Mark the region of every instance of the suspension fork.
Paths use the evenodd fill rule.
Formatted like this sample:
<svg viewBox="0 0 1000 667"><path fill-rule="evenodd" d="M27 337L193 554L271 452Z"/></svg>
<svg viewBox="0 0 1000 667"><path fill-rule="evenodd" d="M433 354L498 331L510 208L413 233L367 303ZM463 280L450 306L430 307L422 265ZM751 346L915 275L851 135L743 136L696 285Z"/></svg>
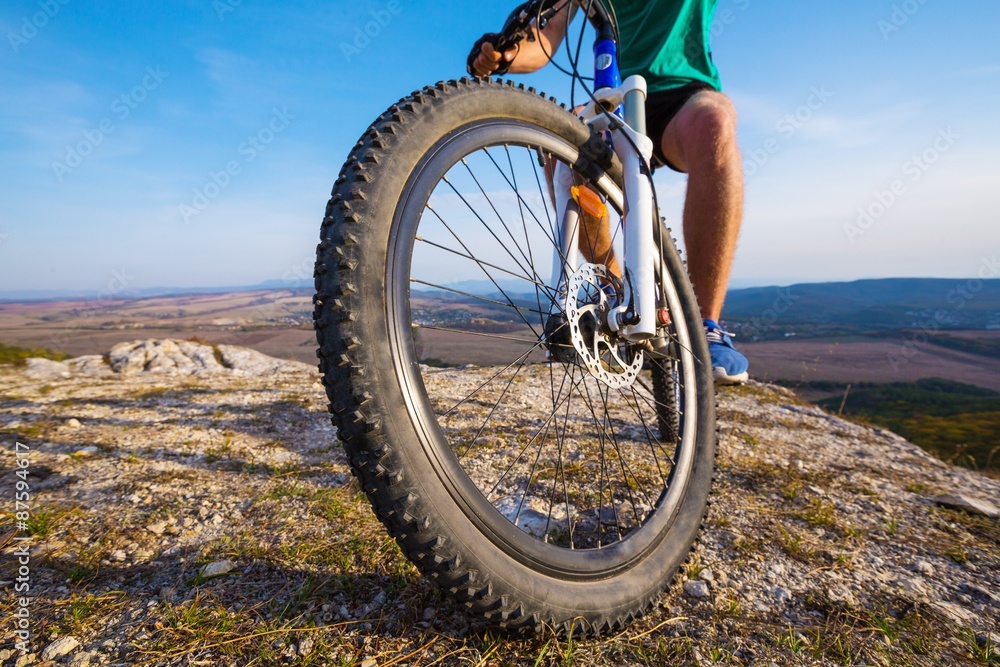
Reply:
<svg viewBox="0 0 1000 667"><path fill-rule="evenodd" d="M654 223L657 214L653 209L653 197L651 181L648 177L650 161L652 157L653 143L645 134L645 105L646 91L644 86L625 90L624 97L626 123L612 132L615 150L622 164L625 195L624 227L626 302L616 320L623 325L621 335L631 342L639 342L656 337L656 245L654 241ZM638 154L632 145L639 149Z"/></svg>
<svg viewBox="0 0 1000 667"><path fill-rule="evenodd" d="M642 76L630 76L622 85L611 88L603 88L595 91L596 103L592 101L582 112L581 117L598 132L609 131L614 150L622 164L624 191L623 216L625 256L623 265L624 301L609 317L609 325L628 341L638 343L655 337L657 328L657 272L658 260L654 235L657 216L653 206L653 194L648 172L654 144L645 134L645 111L646 83ZM604 109L614 109L623 104L625 122L609 118Z"/></svg>

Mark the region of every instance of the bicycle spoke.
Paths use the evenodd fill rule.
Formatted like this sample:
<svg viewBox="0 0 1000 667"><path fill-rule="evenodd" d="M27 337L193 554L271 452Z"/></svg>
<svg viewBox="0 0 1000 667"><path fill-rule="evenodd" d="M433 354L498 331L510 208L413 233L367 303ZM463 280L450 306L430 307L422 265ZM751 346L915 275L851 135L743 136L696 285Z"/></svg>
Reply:
<svg viewBox="0 0 1000 667"><path fill-rule="evenodd" d="M543 152L531 146L503 141L482 147L457 160L439 183L440 199L427 198L424 208L428 232L413 235L427 274L410 276L410 284L423 290L419 308L432 314L413 327L414 335L424 329L481 342L504 360L495 366L424 371L440 395L435 401L436 419L458 464L467 472L485 499L508 521L535 538L568 551L609 548L642 528L666 495L681 446L669 425L685 418L681 403L673 397L685 388L677 383L671 365L658 361L652 385L648 371L621 389L606 385L575 355L581 329L568 319L541 336L552 313L566 313L566 259L558 239L562 233L537 156ZM594 258L603 231L581 221L580 246L587 261L607 262L623 236L620 212L609 205L610 245L604 258ZM597 349L610 373L635 358L626 345L609 340ZM466 325L477 318L518 325L512 329L491 329ZM532 363L532 354L549 349L549 363ZM441 317L433 317L435 294L443 295ZM431 337L429 343L439 350L453 339ZM447 377L459 383L461 391L447 391ZM487 279L483 287L465 287L478 277ZM444 269L461 272L454 278L440 279ZM572 298L584 305L588 287ZM602 192L589 178L575 181ZM679 344L674 346L685 359L691 358ZM569 164L565 157L546 157ZM550 259L561 263L550 270Z"/></svg>
<svg viewBox="0 0 1000 667"><path fill-rule="evenodd" d="M501 294L507 301L513 307L513 302L504 290L488 271L483 268L483 272ZM441 216L436 216L460 244L467 253L471 256L471 252L469 249L461 240L451 227L446 224ZM530 322L519 313L518 313L521 318L532 330L537 335L538 332L534 330ZM473 259L482 268L483 264L474 258ZM425 207L433 211L428 203Z"/></svg>
<svg viewBox="0 0 1000 667"><path fill-rule="evenodd" d="M504 340L522 343L530 345L537 345L537 341L496 334L470 331L433 325L426 325L414 324L413 328L422 329L434 330L472 336Z"/></svg>
<svg viewBox="0 0 1000 667"><path fill-rule="evenodd" d="M524 367L524 362L522 361L505 386L500 396L494 404L476 434L470 442L464 453L458 457L460 460L467 456L472 447L484 431L490 420L493 416L509 390L515 379Z"/></svg>
<svg viewBox="0 0 1000 667"><path fill-rule="evenodd" d="M477 263L482 267L488 267L504 273L513 277L521 279L534 285L536 288L547 289L555 293L555 290L542 283L517 273L483 260L480 260L470 255L463 254L453 249L423 238L418 236L414 239L419 242L427 244L453 254L461 258L470 260Z"/></svg>
<svg viewBox="0 0 1000 667"><path fill-rule="evenodd" d="M537 341L534 346L524 353L513 362L495 373L492 377L483 383L475 390L456 404L443 413L442 417L447 416L473 397L487 385L491 383L494 379L517 364L528 357L532 352L541 347L542 341Z"/></svg>
<svg viewBox="0 0 1000 667"><path fill-rule="evenodd" d="M518 311L522 311L534 314L545 314L540 311L513 305L478 295L437 284L415 278L410 278L411 282L454 294L476 300L499 305L505 308L511 308Z"/></svg>

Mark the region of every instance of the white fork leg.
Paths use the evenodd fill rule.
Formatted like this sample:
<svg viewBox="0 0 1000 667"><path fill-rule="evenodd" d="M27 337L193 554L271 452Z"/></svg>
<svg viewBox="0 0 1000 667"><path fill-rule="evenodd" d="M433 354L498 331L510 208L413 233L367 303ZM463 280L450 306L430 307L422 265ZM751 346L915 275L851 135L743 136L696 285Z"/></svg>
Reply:
<svg viewBox="0 0 1000 667"><path fill-rule="evenodd" d="M652 141L644 135L639 134L626 127L616 131L615 147L623 166L623 171L626 199L625 222L625 300L621 312L622 317L631 302L639 318L638 322L622 328L621 333L628 341L639 342L656 336L656 283L655 278L656 250L654 242L654 216L651 183L643 172L644 163L647 164L652 154ZM638 155L625 138L619 135L626 131L643 155Z"/></svg>
<svg viewBox="0 0 1000 667"><path fill-rule="evenodd" d="M627 340L638 343L656 337L657 321L656 248L654 242L654 215L651 183L645 173L652 156L653 143L645 134L645 112L646 82L641 76L632 75L616 88L603 88L594 93L603 108L613 108L624 102L625 107L625 125L613 122L594 101L584 109L582 116L596 131L611 130L615 150L623 166L623 178L625 195L624 218L624 255L625 301L609 319L609 325ZM638 155L632 145L638 148Z"/></svg>
<svg viewBox="0 0 1000 667"><path fill-rule="evenodd" d="M578 240L579 236L580 214L579 207L573 199L570 190L574 183L573 173L570 167L560 161L555 166L553 181L556 203L556 219L560 221L560 226L556 231L558 235L556 247L553 252L552 279L550 284L556 287L559 297L564 296L568 278L577 271L581 263ZM553 303L552 312L560 312L565 305Z"/></svg>

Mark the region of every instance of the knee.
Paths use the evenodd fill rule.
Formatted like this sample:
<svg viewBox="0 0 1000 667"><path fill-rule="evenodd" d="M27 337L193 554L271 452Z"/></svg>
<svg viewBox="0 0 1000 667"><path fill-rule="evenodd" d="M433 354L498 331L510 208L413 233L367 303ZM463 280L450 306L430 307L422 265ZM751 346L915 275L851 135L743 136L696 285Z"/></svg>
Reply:
<svg viewBox="0 0 1000 667"><path fill-rule="evenodd" d="M690 116L687 130L684 134L690 149L684 152L689 155L711 156L716 159L738 157L738 152L736 138L737 118L736 110L729 98L720 93L710 93L702 95L695 105Z"/></svg>

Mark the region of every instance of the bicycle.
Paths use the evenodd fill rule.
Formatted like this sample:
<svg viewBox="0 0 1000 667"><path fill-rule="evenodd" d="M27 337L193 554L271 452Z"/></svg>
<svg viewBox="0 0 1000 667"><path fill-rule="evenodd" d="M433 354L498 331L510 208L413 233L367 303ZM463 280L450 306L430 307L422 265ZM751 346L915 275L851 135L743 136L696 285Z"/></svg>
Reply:
<svg viewBox="0 0 1000 667"><path fill-rule="evenodd" d="M381 115L359 140L334 185L317 249L315 315L321 370L335 424L352 468L378 517L417 568L472 612L510 630L537 630L546 626L580 635L616 630L651 608L688 556L703 520L715 467L715 393L701 316L675 243L656 211L649 164L651 143L643 134L645 83L639 76L619 81L613 14L592 0L585 17L597 32L594 93L580 116L522 84L482 78L443 82L412 93ZM580 220L586 212L604 215L625 262L621 277L580 254ZM559 10L555 0L531 0L517 9L496 39L497 48L516 43ZM547 193L546 167L556 184ZM453 360L427 359L432 352Z"/></svg>

